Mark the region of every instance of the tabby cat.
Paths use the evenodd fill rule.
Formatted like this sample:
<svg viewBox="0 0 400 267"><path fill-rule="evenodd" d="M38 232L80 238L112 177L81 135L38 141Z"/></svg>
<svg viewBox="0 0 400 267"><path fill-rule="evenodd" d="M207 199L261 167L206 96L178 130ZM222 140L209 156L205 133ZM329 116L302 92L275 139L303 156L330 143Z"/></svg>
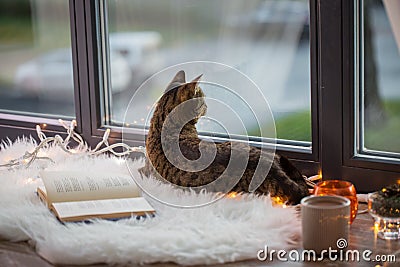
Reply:
<svg viewBox="0 0 400 267"><path fill-rule="evenodd" d="M255 189L255 193L264 194L269 194L274 197L279 197L289 204L298 204L303 197L308 195L307 184L299 171L285 157L270 153L264 157L260 148L250 146L244 143L234 142L213 143L202 140L198 137L196 126L198 119L206 113L207 107L204 99L205 95L198 85L199 77L186 84L184 71L179 71L168 86L163 95L159 100L150 123L150 127L146 141L146 150L147 156L145 166L139 171L146 176L155 175L179 186L190 187L197 187L206 185L210 183L215 185L207 189L214 191L224 191L230 182L233 192L248 192L254 174L262 158L267 167L271 166L269 172L264 172L263 177L258 177L261 184ZM235 152L237 159L246 158L244 168L236 167L237 163L229 164L230 158ZM207 168L198 168L196 164L203 164ZM217 178L223 176L222 182L216 183ZM230 167L230 172L223 172L228 170L228 163ZM233 184L231 180L237 178ZM172 145L175 141L176 146Z"/></svg>

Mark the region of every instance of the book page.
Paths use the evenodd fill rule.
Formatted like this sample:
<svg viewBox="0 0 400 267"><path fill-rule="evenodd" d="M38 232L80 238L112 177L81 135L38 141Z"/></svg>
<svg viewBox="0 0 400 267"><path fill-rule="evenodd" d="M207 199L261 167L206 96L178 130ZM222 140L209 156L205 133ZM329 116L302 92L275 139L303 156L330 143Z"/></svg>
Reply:
<svg viewBox="0 0 400 267"><path fill-rule="evenodd" d="M136 214L138 215L146 213L154 213L155 211L153 207L142 197L138 197L134 198L112 199L89 201L67 202L52 203L52 208L60 220L65 221L75 221L93 218L114 218L127 217L132 214Z"/></svg>
<svg viewBox="0 0 400 267"><path fill-rule="evenodd" d="M97 173L93 174L88 172L60 171L47 171L39 173L46 189L48 203L74 201L105 199L126 198L139 197L140 193L139 189L132 178L130 176L111 173Z"/></svg>

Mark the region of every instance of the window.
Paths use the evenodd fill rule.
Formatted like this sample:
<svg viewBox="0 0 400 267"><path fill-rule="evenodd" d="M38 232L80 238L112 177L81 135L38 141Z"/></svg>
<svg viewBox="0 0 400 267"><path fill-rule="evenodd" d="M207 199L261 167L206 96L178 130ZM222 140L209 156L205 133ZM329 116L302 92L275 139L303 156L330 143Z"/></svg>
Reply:
<svg viewBox="0 0 400 267"><path fill-rule="evenodd" d="M67 1L16 1L6 0L0 2L0 108L4 113L17 114L36 114L36 116L71 117L75 116L73 89L73 78L70 25Z"/></svg>
<svg viewBox="0 0 400 267"><path fill-rule="evenodd" d="M198 76L200 71L206 72L203 77L209 82L228 81L229 89L207 83L202 84L202 88L209 100L207 116L212 119L204 119L198 122L198 129L204 133L223 136L228 132L235 135L249 135L255 137L275 137L272 120L267 120L259 127L254 117L257 113L259 118L268 117L270 111L262 96L266 97L276 121L278 139L301 141L295 144L310 148L311 144L311 106L310 87L309 4L307 0L230 1L185 1L161 1L157 0L145 1L120 1L110 0L105 2L109 45L108 53L110 60L111 86L107 93L109 106L104 108L108 124L135 127L150 123L147 119L150 109L160 96L171 78L181 68L186 68L188 79ZM159 81L151 75L164 71L168 74ZM193 62L170 70L165 70L172 65ZM259 88L262 93L246 78L239 71L248 76ZM216 65L192 61L205 61L216 62L221 65ZM128 122L124 117L126 110L131 118ZM234 67L238 72L222 65L223 64ZM129 103L134 93L134 103ZM220 114L231 114L221 118ZM244 124L244 128L238 120L237 116ZM150 76L151 80L144 83Z"/></svg>
<svg viewBox="0 0 400 267"><path fill-rule="evenodd" d="M115 141L121 140L126 106L133 93L151 74L178 63L196 60L210 60L232 65L254 79L267 94L277 125L277 134L280 139L278 152L287 156L307 175L321 173L326 179L339 178L353 181L359 191L372 191L379 187L396 181L400 178L399 155L400 150L396 136L398 124L397 91L399 64L399 23L392 22L399 14L390 13L399 9L386 7L389 1L371 0L335 0L195 1L120 1L108 0L86 1L71 0L67 1L40 1L46 9L64 5L63 12L69 12L69 20L63 20L64 30L57 32L57 39L48 28L45 32L55 42L46 42L45 54L52 49L71 46L74 100L68 112L60 112L67 104L58 105L57 109L29 110L22 116L8 116L22 110L0 102L0 138L14 137L33 132L35 124L53 116L77 117L79 131L90 144L96 143L103 135L105 128L112 128L111 138ZM147 91L148 97L132 108L143 113L147 105L159 97L164 84ZM128 136L131 145L143 145L144 135L134 129L135 120L131 119ZM31 43L36 33L24 30L22 35L15 34L9 41L16 50L16 42ZM55 122L49 120L47 130L60 131ZM266 140L250 132L259 144ZM201 130L210 133L219 129L205 127ZM376 128L374 116L379 116L381 125ZM136 125L146 124L138 114ZM29 7L24 16L33 21ZM369 105L378 100L377 111ZM2 49L0 53L2 57L11 51ZM0 27L6 25L7 21L0 20ZM24 23L27 29L33 26L29 23ZM0 84L5 84L2 72Z"/></svg>
<svg viewBox="0 0 400 267"><path fill-rule="evenodd" d="M360 120L359 153L365 153L387 155L398 158L400 150L400 143L398 139L398 134L400 131L400 93L399 89L400 79L400 29L398 25L400 25L399 14L394 10L400 6L386 1L373 1L367 0L362 2L361 11L360 9L362 29L360 33L362 51L360 51L361 59L360 95L359 104L361 107L359 116Z"/></svg>
<svg viewBox="0 0 400 267"><path fill-rule="evenodd" d="M362 185L365 190L371 191L375 188L399 181L400 165L398 159L398 151L396 134L398 125L396 116L398 113L395 108L398 101L396 95L397 89L393 89L392 83L396 83L397 77L393 74L399 71L399 64L395 62L399 57L399 45L395 38L398 34L397 30L392 26L392 22L398 15L397 8L387 1L363 0L365 1L354 1L348 8L349 15L354 15L344 23L349 25L343 38L348 36L350 41L344 43L343 50L343 82L343 153L342 158L343 162L342 171L343 177Z"/></svg>

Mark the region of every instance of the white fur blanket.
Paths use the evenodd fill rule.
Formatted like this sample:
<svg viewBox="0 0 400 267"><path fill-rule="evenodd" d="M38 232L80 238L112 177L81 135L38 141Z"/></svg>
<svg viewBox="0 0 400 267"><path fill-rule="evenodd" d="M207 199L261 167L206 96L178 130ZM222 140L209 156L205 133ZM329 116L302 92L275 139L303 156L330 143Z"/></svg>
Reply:
<svg viewBox="0 0 400 267"><path fill-rule="evenodd" d="M56 163L40 160L35 161L31 167L9 170L4 168L0 169L0 238L15 241L30 240L38 253L52 263L67 264L117 263L140 263L173 262L186 265L219 263L256 258L258 251L267 245L269 249L286 249L299 246L301 224L293 208L273 208L269 198L245 195L235 199L224 198L212 204L199 208L187 209L175 208L150 200L158 213L154 218L141 220L133 219L124 219L116 221L98 220L91 224L73 223L61 224L39 200L35 193L38 182L37 175L41 169L54 170L88 170L94 173L108 171L128 173L127 167L115 158L107 156L94 157L69 155L56 147L50 147L45 151ZM211 194L184 193L152 179L144 181L164 198L179 199L193 203L201 202L214 196ZM11 145L3 145L0 149L0 163L19 157L27 151L32 151L35 145L32 140L20 140ZM132 162L139 167L143 162Z"/></svg>

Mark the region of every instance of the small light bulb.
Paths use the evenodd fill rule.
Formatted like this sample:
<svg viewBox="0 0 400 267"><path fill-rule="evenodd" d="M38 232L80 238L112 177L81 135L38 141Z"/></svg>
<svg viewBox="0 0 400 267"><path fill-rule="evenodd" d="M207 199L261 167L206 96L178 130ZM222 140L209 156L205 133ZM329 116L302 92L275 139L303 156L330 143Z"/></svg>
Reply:
<svg viewBox="0 0 400 267"><path fill-rule="evenodd" d="M237 196L237 192L231 192L226 196L229 198L236 198Z"/></svg>

